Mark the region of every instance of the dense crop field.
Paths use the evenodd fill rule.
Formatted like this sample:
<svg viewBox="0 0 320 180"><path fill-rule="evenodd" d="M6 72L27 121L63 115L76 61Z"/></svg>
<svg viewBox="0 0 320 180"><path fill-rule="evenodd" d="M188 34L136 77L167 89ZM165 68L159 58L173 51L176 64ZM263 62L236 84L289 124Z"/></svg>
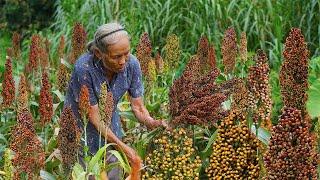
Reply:
<svg viewBox="0 0 320 180"><path fill-rule="evenodd" d="M320 102L320 27L318 14L320 10L320 2L286 1L195 1L189 4L182 1L89 1L81 0L73 1L59 1L54 5L55 13L50 27L20 31L5 23L0 39L0 80L1 84L0 111L0 179L86 179L92 176L98 179L106 179L103 174L118 165L123 171L123 179L298 179L315 179L319 178ZM144 103L154 119L164 119L169 123L171 130L159 128L151 130L138 123L131 109L127 94L117 106L120 112L123 129L125 135L123 141L135 149L143 161L141 167L131 165L123 152L108 148L111 144L104 145L95 155L86 155L85 161L86 169L81 166L77 154L86 132L78 129L72 108L63 107L66 90L75 61L86 51L86 45L98 26L112 20L117 20L124 23L131 36L131 53L137 57L140 62L145 89ZM112 93L101 93L99 101L100 114L106 122L110 122L113 104ZM84 86L80 94L79 104L82 118L88 116L88 98L87 91ZM119 161L114 164L105 163L106 154L112 153Z"/></svg>

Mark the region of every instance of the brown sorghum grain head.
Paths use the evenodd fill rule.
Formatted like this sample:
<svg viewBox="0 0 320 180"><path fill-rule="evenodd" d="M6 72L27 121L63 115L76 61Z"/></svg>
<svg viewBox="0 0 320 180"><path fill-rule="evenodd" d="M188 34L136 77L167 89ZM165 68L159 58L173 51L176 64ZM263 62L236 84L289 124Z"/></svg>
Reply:
<svg viewBox="0 0 320 180"><path fill-rule="evenodd" d="M20 46L21 40L21 35L19 33L15 32L14 32L12 36L12 42L13 56L17 61L18 57L19 59L21 55L21 50Z"/></svg>
<svg viewBox="0 0 320 180"><path fill-rule="evenodd" d="M58 147L61 153L62 158L63 162L65 168L71 169L74 164L77 160L77 155L80 145L80 139L81 133L77 125L76 119L70 107L65 107L60 117L59 123L60 127L59 133L57 138L58 142Z"/></svg>
<svg viewBox="0 0 320 180"><path fill-rule="evenodd" d="M85 50L85 48L87 40L87 34L85 30L85 29L81 23L77 22L74 25L73 29L71 45L72 47L72 54L73 58L70 59L70 63L73 64L75 63L75 59L76 61Z"/></svg>
<svg viewBox="0 0 320 180"><path fill-rule="evenodd" d="M160 54L160 52L157 52L155 57L156 69L158 75L162 74L164 70L164 61Z"/></svg>
<svg viewBox="0 0 320 180"><path fill-rule="evenodd" d="M57 86L60 92L65 92L68 86L69 81L71 77L71 75L68 69L64 64L60 63L59 68L56 75L57 77Z"/></svg>
<svg viewBox="0 0 320 180"><path fill-rule="evenodd" d="M145 77L147 75L148 71L148 62L151 60L152 56L151 58L152 49L151 42L149 38L149 36L147 32L145 32L141 35L139 43L137 47L137 51L136 54L137 58L140 62L142 73Z"/></svg>
<svg viewBox="0 0 320 180"><path fill-rule="evenodd" d="M269 82L269 75L270 69L268 64L268 60L266 54L262 50L258 50L255 59L255 65L249 68L248 76L248 80L249 100L250 98L249 106L253 113L253 119L255 123L261 122L259 123L264 127L270 130L271 126L271 117L272 107L271 92L271 88Z"/></svg>
<svg viewBox="0 0 320 180"><path fill-rule="evenodd" d="M242 32L240 38L240 43L239 52L241 61L244 63L247 61L247 40L246 33L244 32Z"/></svg>
<svg viewBox="0 0 320 180"><path fill-rule="evenodd" d="M58 57L59 63L61 59L64 58L65 44L65 37L62 35L61 35L58 47L58 52L57 50L58 54Z"/></svg>

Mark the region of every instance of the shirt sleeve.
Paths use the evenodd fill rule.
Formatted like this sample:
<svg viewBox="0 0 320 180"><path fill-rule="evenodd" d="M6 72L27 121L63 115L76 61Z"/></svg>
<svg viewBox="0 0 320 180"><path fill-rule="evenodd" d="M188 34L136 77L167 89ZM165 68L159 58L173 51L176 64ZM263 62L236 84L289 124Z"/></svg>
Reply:
<svg viewBox="0 0 320 180"><path fill-rule="evenodd" d="M138 61L136 58L132 58L132 65L131 78L132 76L131 82L129 86L128 92L131 97L135 98L143 96L144 90L142 78L142 74L139 62Z"/></svg>
<svg viewBox="0 0 320 180"><path fill-rule="evenodd" d="M98 101L94 91L94 89L91 75L88 69L83 68L79 67L77 67L74 69L74 73L72 78L71 87L72 85L71 89L75 98L76 102L79 102L79 96L81 88L84 85L88 88L89 94L90 105L92 106L97 104Z"/></svg>

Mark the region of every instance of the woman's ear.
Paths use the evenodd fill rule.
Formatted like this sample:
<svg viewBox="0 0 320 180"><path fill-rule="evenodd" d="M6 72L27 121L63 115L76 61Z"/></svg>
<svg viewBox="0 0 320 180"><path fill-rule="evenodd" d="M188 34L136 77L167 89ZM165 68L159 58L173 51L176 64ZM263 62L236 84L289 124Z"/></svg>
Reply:
<svg viewBox="0 0 320 180"><path fill-rule="evenodd" d="M102 53L98 48L94 48L93 51L94 55L99 59L102 59L103 58L103 54Z"/></svg>

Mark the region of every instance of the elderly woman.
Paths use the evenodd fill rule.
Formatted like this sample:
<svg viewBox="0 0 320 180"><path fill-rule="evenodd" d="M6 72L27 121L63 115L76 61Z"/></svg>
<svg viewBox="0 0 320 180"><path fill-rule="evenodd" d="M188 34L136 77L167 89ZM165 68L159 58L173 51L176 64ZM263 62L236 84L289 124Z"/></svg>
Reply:
<svg viewBox="0 0 320 180"><path fill-rule="evenodd" d="M130 38L127 31L118 23L110 23L102 25L98 28L93 39L88 45L88 52L80 57L75 64L74 68L68 89L65 102L65 106L70 106L78 120L78 126L83 129L83 124L80 117L78 104L80 89L84 84L88 88L90 101L89 121L87 127L87 144L89 147L89 153L95 154L99 148L99 139L107 139L108 142L117 144L117 148L122 150L127 156L131 166L140 167L141 160L134 150L121 141L123 135L122 132L120 119L116 106L122 96L128 92L132 109L139 122L144 124L149 128L154 128L159 126L163 126L167 127L167 124L163 121L153 119L149 114L143 103L143 94L144 90L142 80L142 76L139 62L136 57L130 54ZM101 84L106 82L108 90L112 92L115 104L112 116L111 127L106 127L100 120L98 102L98 98L100 94ZM109 179L119 179L119 170L115 169L108 173Z"/></svg>

